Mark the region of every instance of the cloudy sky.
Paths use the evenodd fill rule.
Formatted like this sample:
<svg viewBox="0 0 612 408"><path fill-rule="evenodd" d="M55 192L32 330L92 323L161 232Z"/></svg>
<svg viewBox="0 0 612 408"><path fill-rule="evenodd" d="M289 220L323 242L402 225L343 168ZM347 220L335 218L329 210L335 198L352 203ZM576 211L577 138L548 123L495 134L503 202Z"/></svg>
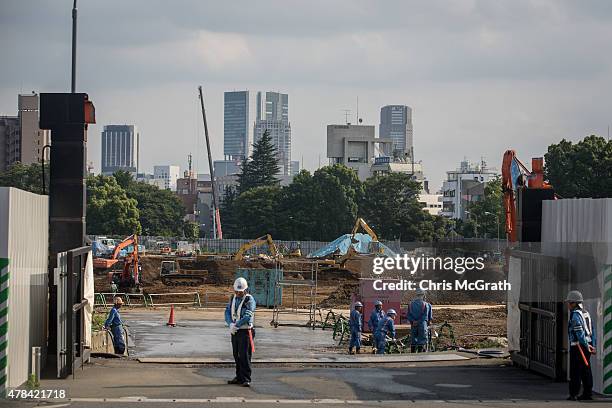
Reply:
<svg viewBox="0 0 612 408"><path fill-rule="evenodd" d="M378 125L380 107L387 104L406 104L413 108L415 155L422 162L433 187L439 187L447 169L455 168L464 157L477 162L482 156L493 166L499 167L504 149L513 148L524 161L544 153L548 145L561 139L578 140L593 133L605 136L612 121L611 97L612 83L612 1L511 0L413 1L311 0L305 1L79 0L79 47L77 91L88 92L96 107L98 124L90 128L89 159L100 169L100 131L105 123L135 123L141 131L141 169L149 172L154 164L178 164L184 170L190 152L199 171L208 173L196 87L203 84L215 159L222 156L223 90L278 90L289 94L294 157L311 170L326 162L326 124L344 123L344 108L354 111L359 96L359 113L365 124ZM0 114L15 114L18 92L68 92L70 83L71 0L0 0Z"/></svg>

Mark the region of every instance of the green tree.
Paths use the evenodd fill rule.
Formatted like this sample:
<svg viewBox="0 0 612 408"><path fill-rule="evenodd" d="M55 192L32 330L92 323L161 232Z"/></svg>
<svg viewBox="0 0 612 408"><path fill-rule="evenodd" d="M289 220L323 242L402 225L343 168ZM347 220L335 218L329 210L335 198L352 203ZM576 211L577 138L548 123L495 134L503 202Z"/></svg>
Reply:
<svg viewBox="0 0 612 408"><path fill-rule="evenodd" d="M223 234L224 238L240 238L240 232L238 228L238 223L236 220L234 205L237 197L236 189L232 186L226 186L225 191L220 204L220 212Z"/></svg>
<svg viewBox="0 0 612 408"><path fill-rule="evenodd" d="M128 198L125 192L117 183L113 176L98 175L88 177L86 182L87 186L87 225L86 229L88 234L107 234L128 235L141 232L141 226L139 222L139 212L134 199Z"/></svg>
<svg viewBox="0 0 612 408"><path fill-rule="evenodd" d="M19 163L14 163L5 171L0 173L0 186L7 187L13 187L38 194L42 194L43 190L42 183L42 165L38 163L27 165ZM45 164L45 177L46 195L49 191L49 169L48 164Z"/></svg>
<svg viewBox="0 0 612 408"><path fill-rule="evenodd" d="M294 177L292 183L282 189L278 207L276 227L277 231L276 239L295 240L318 240L320 237L318 223L315 216L319 211L321 204L319 197L315 192L315 187L312 175L306 170L302 170L299 174Z"/></svg>
<svg viewBox="0 0 612 408"><path fill-rule="evenodd" d="M237 235L242 238L254 238L268 233L274 235L276 232L276 226L278 210L278 205L282 189L278 186L262 186L250 189L240 194L236 199L233 205L234 214L238 227Z"/></svg>
<svg viewBox="0 0 612 408"><path fill-rule="evenodd" d="M137 207L139 211L143 234L148 235L173 236L181 236L183 233L183 221L185 210L180 200L176 194L169 190L162 190L155 186L140 182L132 182L127 192L127 196L137 201Z"/></svg>
<svg viewBox="0 0 612 408"><path fill-rule="evenodd" d="M199 230L199 225L195 222L189 221L185 221L183 227L183 234L187 240L192 241L193 241L199 238L200 228Z"/></svg>
<svg viewBox="0 0 612 408"><path fill-rule="evenodd" d="M113 176L117 182L124 190L129 191L133 183L135 182L133 177L131 173L127 171L123 170L119 170L115 172L114 171Z"/></svg>
<svg viewBox="0 0 612 408"><path fill-rule="evenodd" d="M477 237L497 238L498 230L500 238L505 238L505 232L504 226L505 218L505 211L503 205L503 197L501 180L499 177L488 182L484 188L484 196L477 201L473 202L468 205L469 216L467 221L462 224L462 235L466 237L474 237L477 233Z"/></svg>
<svg viewBox="0 0 612 408"><path fill-rule="evenodd" d="M564 198L579 198L583 197L602 198L612 197L612 141L591 134L576 144L564 139L557 144L550 145L545 156L545 175L557 194Z"/></svg>
<svg viewBox="0 0 612 408"><path fill-rule="evenodd" d="M238 177L238 192L242 193L252 188L264 186L271 186L278 185L279 181L276 176L279 172L280 168L278 164L277 154L277 150L272 141L268 131L266 130L259 141L254 143L252 156L243 162L241 172Z"/></svg>
<svg viewBox="0 0 612 408"><path fill-rule="evenodd" d="M399 239L403 241L430 241L437 238L436 231L440 229L439 224L443 221L437 220L438 225L434 224L435 218L425 211L419 202L418 197L421 187L419 183L413 180L410 175L402 173L390 173L385 175L372 177L365 181L365 196L360 209L360 213L380 237L388 240Z"/></svg>

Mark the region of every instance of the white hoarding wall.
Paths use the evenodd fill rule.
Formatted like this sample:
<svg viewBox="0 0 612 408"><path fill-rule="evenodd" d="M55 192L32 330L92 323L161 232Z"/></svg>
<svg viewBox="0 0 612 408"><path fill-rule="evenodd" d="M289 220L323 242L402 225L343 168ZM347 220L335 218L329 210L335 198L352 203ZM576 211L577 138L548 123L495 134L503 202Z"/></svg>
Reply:
<svg viewBox="0 0 612 408"><path fill-rule="evenodd" d="M7 353L8 359L7 364L8 380L7 387L18 387L27 381L30 369L31 347L36 346L42 347L42 356L46 355L45 349L47 332L47 304L48 288L47 284L48 250L48 198L14 188L0 187L0 258L8 259L8 278Z"/></svg>
<svg viewBox="0 0 612 408"><path fill-rule="evenodd" d="M562 257L568 261L570 268L570 282L571 288L582 292L585 299L584 305L593 317L597 342L597 355L592 356L591 362L594 379L594 390L612 395L612 218L612 199L585 199L565 199L543 202L542 215L542 252L547 255Z"/></svg>

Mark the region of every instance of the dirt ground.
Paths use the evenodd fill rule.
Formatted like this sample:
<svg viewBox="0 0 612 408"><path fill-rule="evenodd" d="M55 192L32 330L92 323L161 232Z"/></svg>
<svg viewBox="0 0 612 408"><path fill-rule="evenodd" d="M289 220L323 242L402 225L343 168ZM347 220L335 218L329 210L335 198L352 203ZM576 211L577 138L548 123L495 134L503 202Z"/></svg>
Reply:
<svg viewBox="0 0 612 408"><path fill-rule="evenodd" d="M482 293L430 291L427 298L434 306L434 321L437 326L447 321L452 326L457 344L463 347L493 346L497 338L506 338L506 314L502 295L490 296ZM158 294L189 292L198 292L204 306L220 306L226 302L231 293L231 288L237 268L274 268L276 263L266 260L248 260L238 261L227 259L196 260L192 258L177 258L180 269L186 272L198 273L204 276L204 284L196 286L167 286L161 282L160 271L162 256L145 256L140 259L142 266L141 280L143 293ZM329 309L341 310L347 317L352 293L359 293L359 278L369 275L371 260L361 256L359 259L348 261L347 270L330 269L317 272L317 287L316 298L317 306L321 308L324 317ZM309 304L309 289L305 287L285 287L283 291L283 305L287 307L304 308ZM311 265L302 259L287 260L284 266L284 279L311 279ZM97 272L95 278L95 292L110 292L108 274L104 272ZM503 273L500 267L489 266L485 273L477 278L490 280L503 279ZM447 307L439 307L435 305L502 305L498 307L480 308L476 306L468 306L464 309ZM185 295L163 297L165 303L185 301ZM414 297L414 293L406 291L402 303L406 304ZM454 275L437 277L441 279L455 279ZM448 336L448 331L444 329L444 334Z"/></svg>

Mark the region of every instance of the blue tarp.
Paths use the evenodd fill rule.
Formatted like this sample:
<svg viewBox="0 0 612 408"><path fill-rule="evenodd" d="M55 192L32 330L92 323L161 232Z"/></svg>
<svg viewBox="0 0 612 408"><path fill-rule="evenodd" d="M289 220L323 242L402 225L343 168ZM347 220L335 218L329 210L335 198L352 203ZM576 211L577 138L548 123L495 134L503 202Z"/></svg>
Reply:
<svg viewBox="0 0 612 408"><path fill-rule="evenodd" d="M94 257L99 257L110 253L111 251L108 247L99 241L93 241L92 244L92 253Z"/></svg>
<svg viewBox="0 0 612 408"><path fill-rule="evenodd" d="M307 255L308 258L323 258L333 254L343 255L347 253L349 245L353 245L354 249L359 253L364 254L368 254L372 253L370 250L370 244L373 240L368 234L358 233L355 236L356 243L351 243L351 234L346 234L339 237L330 243ZM383 244L379 242L379 246L382 250L383 256L394 257L396 253Z"/></svg>

